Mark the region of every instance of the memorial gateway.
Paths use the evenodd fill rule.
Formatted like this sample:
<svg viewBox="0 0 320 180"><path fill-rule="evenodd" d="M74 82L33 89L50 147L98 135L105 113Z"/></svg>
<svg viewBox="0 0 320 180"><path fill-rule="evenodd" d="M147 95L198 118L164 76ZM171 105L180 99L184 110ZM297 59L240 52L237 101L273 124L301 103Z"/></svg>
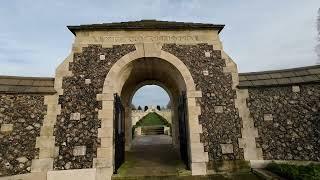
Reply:
<svg viewBox="0 0 320 180"><path fill-rule="evenodd" d="M131 104L132 98L137 89L145 85L159 85L167 91L172 103L172 135L175 140L181 160L194 176L234 171L244 168L262 167L271 161L306 162L320 162L320 65L289 69L249 73L238 73L236 64L224 51L219 35L225 25L160 21L152 20L141 21L71 26L67 27L75 36L70 55L57 67L55 78L0 76L0 179L11 179L60 180L73 179L102 180L111 179L126 158L125 151L130 150L132 140L131 117Z"/></svg>

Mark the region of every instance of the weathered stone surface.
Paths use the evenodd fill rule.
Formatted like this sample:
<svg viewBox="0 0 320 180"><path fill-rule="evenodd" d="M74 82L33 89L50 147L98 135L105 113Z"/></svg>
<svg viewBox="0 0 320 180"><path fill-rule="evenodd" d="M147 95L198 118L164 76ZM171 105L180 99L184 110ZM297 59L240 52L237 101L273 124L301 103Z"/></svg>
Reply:
<svg viewBox="0 0 320 180"><path fill-rule="evenodd" d="M70 116L70 120L80 120L81 116L80 117L80 113L76 112L78 113L72 113Z"/></svg>
<svg viewBox="0 0 320 180"><path fill-rule="evenodd" d="M319 124L320 120L320 84L306 84L304 85L300 85L300 93L292 92L292 86L274 87L249 88L249 97L247 103L254 121L254 125L257 127L259 135L257 139L257 147L261 147L263 152L263 156L265 160L309 160L320 161L320 128ZM272 114L273 121L265 121L264 118L265 114Z"/></svg>
<svg viewBox="0 0 320 180"><path fill-rule="evenodd" d="M226 65L225 61L221 56L221 51L214 50L212 46L206 44L190 45L165 44L162 49L174 55L184 62L188 68L196 84L196 89L202 91L203 97L197 99L198 103L201 107L201 114L199 117L199 121L202 126L203 132L201 135L201 141L204 145L205 151L209 153L209 165L217 161L243 159L243 149L239 148L238 140L241 136L241 122L236 108L235 107L234 100L236 97L236 92L232 88L232 78L230 73L224 73L223 69ZM224 143L233 144L233 153L226 154L222 154L222 150L220 144ZM221 113L215 113L215 106L222 106L226 109ZM208 52L212 55L210 57L206 57L202 52ZM203 74L204 69L209 71L208 75Z"/></svg>
<svg viewBox="0 0 320 180"><path fill-rule="evenodd" d="M100 60L105 60L105 55L100 55L99 58L100 56Z"/></svg>
<svg viewBox="0 0 320 180"><path fill-rule="evenodd" d="M79 169L75 170L71 170L55 171L49 171L47 175L47 180L96 180L96 169ZM107 180L107 177L106 178Z"/></svg>
<svg viewBox="0 0 320 180"><path fill-rule="evenodd" d="M292 86L292 91L295 92L300 92L300 87L298 86Z"/></svg>
<svg viewBox="0 0 320 180"><path fill-rule="evenodd" d="M91 79L85 79L85 84L90 84L91 83Z"/></svg>
<svg viewBox="0 0 320 180"><path fill-rule="evenodd" d="M1 131L0 134L0 176L6 176L18 174L26 173L30 172L31 162L34 158L38 156L38 149L35 148L36 142L36 137L40 135L40 127L42 124L44 117L46 113L46 107L44 104L44 97L41 95L12 95L0 94L0 124L11 124L13 127L12 131L8 133Z"/></svg>
<svg viewBox="0 0 320 180"><path fill-rule="evenodd" d="M215 113L223 113L223 106L216 106L214 107Z"/></svg>
<svg viewBox="0 0 320 180"><path fill-rule="evenodd" d="M13 124L2 124L1 127L0 132L5 133L10 133L13 129Z"/></svg>
<svg viewBox="0 0 320 180"><path fill-rule="evenodd" d="M69 70L72 71L73 76L64 78L63 81L63 95L59 97L59 104L61 104L61 114L57 117L57 121L55 131L56 142L55 146L59 147L59 156L54 159L54 169L70 169L91 168L93 165L93 158L96 158L97 149L100 145L98 138L98 130L101 126L101 122L98 118L98 111L95 110L103 108L101 102L96 99L97 95L102 93L103 86L106 76L113 64L123 56L128 53L135 50L134 45L125 45L113 46L113 48L104 48L100 45L90 45L89 47L83 48L83 52L74 54L74 58L72 63L70 63ZM86 145L86 155L74 156L73 152L74 146L82 146ZM76 112L80 113L80 121L65 121L70 119L70 115ZM85 84L85 79L90 79L91 81L90 85ZM104 55L105 61L101 55Z"/></svg>
<svg viewBox="0 0 320 180"><path fill-rule="evenodd" d="M273 115L271 114L264 114L264 120L267 121L272 121L273 119Z"/></svg>
<svg viewBox="0 0 320 180"><path fill-rule="evenodd" d="M209 71L207 70L203 70L203 75L208 76L209 75Z"/></svg>
<svg viewBox="0 0 320 180"><path fill-rule="evenodd" d="M210 57L211 55L211 53L209 52L205 52L205 57Z"/></svg>
<svg viewBox="0 0 320 180"><path fill-rule="evenodd" d="M86 154L86 146L75 146L73 150L73 155L76 156L82 156Z"/></svg>
<svg viewBox="0 0 320 180"><path fill-rule="evenodd" d="M222 150L222 154L228 154L233 153L233 145L231 144L220 144Z"/></svg>

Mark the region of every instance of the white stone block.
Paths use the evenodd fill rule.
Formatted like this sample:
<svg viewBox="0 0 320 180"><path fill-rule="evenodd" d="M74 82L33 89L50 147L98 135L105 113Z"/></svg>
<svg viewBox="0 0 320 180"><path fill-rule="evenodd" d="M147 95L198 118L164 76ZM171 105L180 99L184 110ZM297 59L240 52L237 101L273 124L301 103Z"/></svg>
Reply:
<svg viewBox="0 0 320 180"><path fill-rule="evenodd" d="M113 178L111 178L113 174L113 167L109 167L107 168L96 168L96 179L94 180L110 180Z"/></svg>
<svg viewBox="0 0 320 180"><path fill-rule="evenodd" d="M109 148L97 148L97 157L100 158L112 158L112 156L113 148L111 147Z"/></svg>
<svg viewBox="0 0 320 180"><path fill-rule="evenodd" d="M273 115L271 114L264 114L264 120L267 121L272 121L273 119Z"/></svg>
<svg viewBox="0 0 320 180"><path fill-rule="evenodd" d="M41 137L37 137L36 140L36 148L54 148L55 141L55 137L53 136L39 136Z"/></svg>
<svg viewBox="0 0 320 180"><path fill-rule="evenodd" d="M102 94L97 94L97 100L100 101L109 101L107 100L112 101L114 100L114 94L112 93L104 93Z"/></svg>
<svg viewBox="0 0 320 180"><path fill-rule="evenodd" d="M233 153L233 145L231 144L220 144L222 150L222 154L228 154Z"/></svg>
<svg viewBox="0 0 320 180"><path fill-rule="evenodd" d="M54 151L55 149L51 147L46 147L48 148L41 147L39 153L39 159L45 158L49 158L53 157L55 152Z"/></svg>
<svg viewBox="0 0 320 180"><path fill-rule="evenodd" d="M202 163L191 163L192 176L193 175L206 175L206 168L207 170L206 163L204 162L200 162Z"/></svg>
<svg viewBox="0 0 320 180"><path fill-rule="evenodd" d="M214 107L215 113L223 113L223 106L216 106Z"/></svg>
<svg viewBox="0 0 320 180"><path fill-rule="evenodd" d="M59 146L55 146L54 153L54 157L58 157L59 155Z"/></svg>
<svg viewBox="0 0 320 180"><path fill-rule="evenodd" d="M46 158L42 159L33 159L32 162L31 168L31 172L46 172L48 170L52 170L53 168L53 158Z"/></svg>
<svg viewBox="0 0 320 180"><path fill-rule="evenodd" d="M300 92L300 87L298 86L292 86L292 91L298 93L296 92Z"/></svg>
<svg viewBox="0 0 320 180"><path fill-rule="evenodd" d="M187 91L188 102L190 99L188 98L202 97L202 91Z"/></svg>
<svg viewBox="0 0 320 180"><path fill-rule="evenodd" d="M211 53L209 52L205 52L205 57L211 57Z"/></svg>
<svg viewBox="0 0 320 180"><path fill-rule="evenodd" d="M13 129L13 124L2 124L1 127L0 132L8 133L12 131Z"/></svg>
<svg viewBox="0 0 320 180"><path fill-rule="evenodd" d="M113 129L109 128L98 128L98 137L101 138L113 138Z"/></svg>
<svg viewBox="0 0 320 180"><path fill-rule="evenodd" d="M36 172L32 173L21 174L17 175L9 176L0 177L0 180L46 180L46 177L47 173L45 172Z"/></svg>
<svg viewBox="0 0 320 180"><path fill-rule="evenodd" d="M85 79L85 84L87 84L87 85L91 83L91 79Z"/></svg>
<svg viewBox="0 0 320 180"><path fill-rule="evenodd" d="M250 160L250 167L253 168L260 168L258 169L264 168L273 161L269 160Z"/></svg>
<svg viewBox="0 0 320 180"><path fill-rule="evenodd" d="M80 120L80 116L81 117L80 113L72 113L70 116L70 120Z"/></svg>
<svg viewBox="0 0 320 180"><path fill-rule="evenodd" d="M94 158L93 161L93 167L96 168L111 167L112 167L112 160L113 162L112 158Z"/></svg>
<svg viewBox="0 0 320 180"><path fill-rule="evenodd" d="M207 70L203 70L203 75L208 76L209 75L209 71Z"/></svg>
<svg viewBox="0 0 320 180"><path fill-rule="evenodd" d="M22 156L24 157L20 157L16 159L19 163L27 163L25 162L29 161L26 157Z"/></svg>
<svg viewBox="0 0 320 180"><path fill-rule="evenodd" d="M105 55L101 54L103 55L100 55L100 60L105 60Z"/></svg>
<svg viewBox="0 0 320 180"><path fill-rule="evenodd" d="M86 155L86 146L75 146L73 150L73 155L76 156L81 156Z"/></svg>
<svg viewBox="0 0 320 180"><path fill-rule="evenodd" d="M95 180L96 178L96 169L94 168L90 168L92 169L80 169L68 170L50 171L47 174L47 180Z"/></svg>
<svg viewBox="0 0 320 180"><path fill-rule="evenodd" d="M102 148L106 147L106 148L114 146L113 145L113 138L100 138L101 140L101 146Z"/></svg>

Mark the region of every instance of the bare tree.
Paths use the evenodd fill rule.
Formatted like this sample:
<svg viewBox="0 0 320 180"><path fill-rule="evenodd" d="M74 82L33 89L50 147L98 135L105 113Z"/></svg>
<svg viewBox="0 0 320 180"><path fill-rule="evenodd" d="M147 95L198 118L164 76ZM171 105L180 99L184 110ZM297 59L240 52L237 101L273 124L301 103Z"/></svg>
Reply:
<svg viewBox="0 0 320 180"><path fill-rule="evenodd" d="M317 62L317 64L320 64L320 7L318 10L317 25L318 34L318 38L317 41L318 39L318 44L315 49L318 57Z"/></svg>

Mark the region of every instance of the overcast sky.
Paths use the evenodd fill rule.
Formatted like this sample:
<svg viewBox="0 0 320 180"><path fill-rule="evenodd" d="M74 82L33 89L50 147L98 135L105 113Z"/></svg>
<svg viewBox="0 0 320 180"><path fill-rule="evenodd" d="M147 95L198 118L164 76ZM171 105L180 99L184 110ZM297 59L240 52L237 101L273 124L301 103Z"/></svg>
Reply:
<svg viewBox="0 0 320 180"><path fill-rule="evenodd" d="M79 0L75 1L57 0L48 1L44 0L8 0L1 2L0 10L0 75L41 76L54 76L54 70L69 53L73 39L73 34L67 30L66 25L72 25L149 19L226 24L225 28L221 33L221 37L225 50L237 64L240 72L246 72L296 67L308 65L314 65L317 61L317 57L314 51L317 41L317 34L316 25L317 11L320 6L320 0L266 0L262 1L252 0L230 0L226 1L210 0L129 0L125 1L117 0ZM147 91L154 91L150 87Z"/></svg>

